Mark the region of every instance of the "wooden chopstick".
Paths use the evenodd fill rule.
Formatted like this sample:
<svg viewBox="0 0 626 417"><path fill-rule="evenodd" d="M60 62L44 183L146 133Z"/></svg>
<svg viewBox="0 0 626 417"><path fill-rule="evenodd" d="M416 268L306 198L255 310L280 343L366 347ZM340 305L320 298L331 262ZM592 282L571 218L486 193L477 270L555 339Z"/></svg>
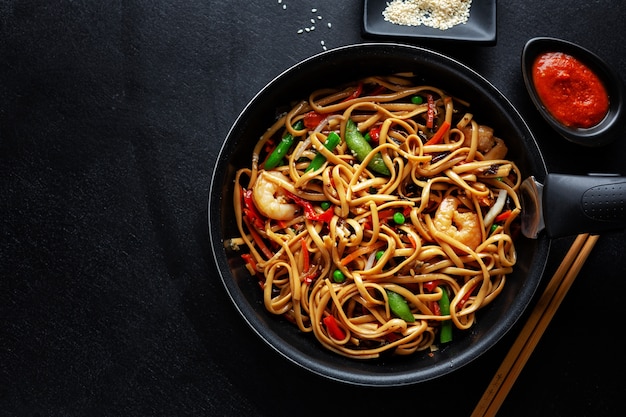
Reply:
<svg viewBox="0 0 626 417"><path fill-rule="evenodd" d="M568 291L598 239L599 235L580 234L575 240L565 256L559 267L547 285L541 297L538 301L525 324L474 410L470 417L491 417L495 416L520 373Z"/></svg>

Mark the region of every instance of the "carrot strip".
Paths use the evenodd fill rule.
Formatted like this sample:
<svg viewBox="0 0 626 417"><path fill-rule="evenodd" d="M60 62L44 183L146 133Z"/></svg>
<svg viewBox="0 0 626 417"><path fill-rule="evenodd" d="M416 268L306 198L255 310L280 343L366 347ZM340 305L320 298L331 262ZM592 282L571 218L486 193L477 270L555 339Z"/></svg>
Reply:
<svg viewBox="0 0 626 417"><path fill-rule="evenodd" d="M450 123L448 121L444 121L436 133L424 144L425 146L438 144L442 141L444 134L448 131L450 127Z"/></svg>
<svg viewBox="0 0 626 417"><path fill-rule="evenodd" d="M250 224L247 218L244 218L245 223L253 239L259 248L265 256L269 259L273 257L273 253L267 246L257 231Z"/></svg>
<svg viewBox="0 0 626 417"><path fill-rule="evenodd" d="M387 244L383 241L379 241L371 245L364 246L352 252L345 257L341 260L340 264L345 266L346 265L358 257L364 254L369 253Z"/></svg>
<svg viewBox="0 0 626 417"><path fill-rule="evenodd" d="M497 223L506 220L512 213L512 211L511 210L507 210L498 215L494 220L494 223Z"/></svg>

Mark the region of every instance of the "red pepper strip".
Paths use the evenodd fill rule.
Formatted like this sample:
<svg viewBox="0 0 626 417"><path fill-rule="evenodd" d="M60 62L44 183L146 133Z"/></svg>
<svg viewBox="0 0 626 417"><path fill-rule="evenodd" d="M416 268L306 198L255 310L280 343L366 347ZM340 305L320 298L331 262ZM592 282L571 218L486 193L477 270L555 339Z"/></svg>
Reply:
<svg viewBox="0 0 626 417"><path fill-rule="evenodd" d="M268 156L271 154L275 147L275 143L271 140L268 140L265 145L264 149Z"/></svg>
<svg viewBox="0 0 626 417"><path fill-rule="evenodd" d="M435 108L433 96L431 94L427 94L427 121L426 126L427 128L432 129L434 125L434 116Z"/></svg>
<svg viewBox="0 0 626 417"><path fill-rule="evenodd" d="M306 113L303 120L304 124L305 127L309 129L314 129L323 121L326 116L318 113L314 111L309 111L311 112Z"/></svg>
<svg viewBox="0 0 626 417"><path fill-rule="evenodd" d="M291 199L298 205L304 209L305 213L305 218L309 220L316 221L330 222L334 213L334 209L332 206L323 213L317 213L314 208L312 204L308 201L290 192L286 192L287 196Z"/></svg>
<svg viewBox="0 0 626 417"><path fill-rule="evenodd" d="M384 93L387 89L385 86L381 85L378 86L378 87L371 92L370 91L369 95L374 96Z"/></svg>
<svg viewBox="0 0 626 417"><path fill-rule="evenodd" d="M463 307L466 301L467 301L474 291L476 289L477 285L476 285L472 287L471 290L464 294L464 296L457 302L456 309L459 310Z"/></svg>
<svg viewBox="0 0 626 417"><path fill-rule="evenodd" d="M498 215L494 220L494 224L495 223L501 222L507 219L511 216L512 212L511 210L507 210Z"/></svg>
<svg viewBox="0 0 626 417"><path fill-rule="evenodd" d="M331 221L334 215L334 209L333 207L329 207L326 211L322 213L317 215L313 218L308 218L311 220L320 221L328 223Z"/></svg>
<svg viewBox="0 0 626 417"><path fill-rule="evenodd" d="M327 329L331 337L336 340L342 340L345 338L345 334L343 330L339 326L334 316L330 315L323 318L323 322Z"/></svg>
<svg viewBox="0 0 626 417"><path fill-rule="evenodd" d="M264 217L257 211L256 207L252 198L252 190L242 189L242 201L244 202L244 206L243 211L250 221L252 221L255 226L259 228L264 228Z"/></svg>
<svg viewBox="0 0 626 417"><path fill-rule="evenodd" d="M392 343L400 339L402 336L397 333L388 333L384 335L384 338L387 342Z"/></svg>
<svg viewBox="0 0 626 417"><path fill-rule="evenodd" d="M369 136L371 140L372 141L377 143L379 142L381 129L380 127L375 127L369 130Z"/></svg>
<svg viewBox="0 0 626 417"><path fill-rule="evenodd" d="M264 280L264 275L260 274L256 268L257 263L253 256L249 253L241 254L241 258L245 261L248 266L248 270L254 275L263 280Z"/></svg>
<svg viewBox="0 0 626 417"><path fill-rule="evenodd" d="M314 265L310 265L310 266L301 276L301 280L306 283L309 284L313 282L319 275L321 271L318 267Z"/></svg>
<svg viewBox="0 0 626 417"><path fill-rule="evenodd" d="M363 89L363 84L364 83L360 82L357 87L355 91L349 96L345 99L343 100L344 102L358 98L362 93Z"/></svg>
<svg viewBox="0 0 626 417"><path fill-rule="evenodd" d="M264 226L263 220L256 215L254 211L253 211L246 208L243 209L244 215L244 216L248 218L256 228L263 228Z"/></svg>
<svg viewBox="0 0 626 417"><path fill-rule="evenodd" d="M436 288L440 285L440 281L438 280L436 280L432 281L424 282L423 287L430 292L433 292L435 288Z"/></svg>
<svg viewBox="0 0 626 417"><path fill-rule="evenodd" d="M441 314L441 310L438 301L431 301L430 303L431 311L432 311L434 315L440 316Z"/></svg>
<svg viewBox="0 0 626 417"><path fill-rule="evenodd" d="M252 226L247 218L243 218L244 221L253 239L259 248L266 257L268 259L273 258L273 253L267 246L259 234L253 226Z"/></svg>
<svg viewBox="0 0 626 417"><path fill-rule="evenodd" d="M385 209L387 210L383 210L378 213L379 221L385 221L393 217L395 210L391 209Z"/></svg>
<svg viewBox="0 0 626 417"><path fill-rule="evenodd" d="M444 121L436 133L424 144L425 146L437 144L441 142L443 138L445 133L449 130L450 126L450 124L448 121Z"/></svg>

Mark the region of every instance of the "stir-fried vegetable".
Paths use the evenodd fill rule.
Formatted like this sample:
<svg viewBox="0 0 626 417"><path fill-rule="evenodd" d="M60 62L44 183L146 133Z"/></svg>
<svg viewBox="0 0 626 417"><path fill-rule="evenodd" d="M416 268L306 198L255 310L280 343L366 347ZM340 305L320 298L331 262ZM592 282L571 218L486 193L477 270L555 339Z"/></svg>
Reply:
<svg viewBox="0 0 626 417"><path fill-rule="evenodd" d="M447 343L452 341L452 322L449 318L441 323L440 336L440 343ZM447 291L445 287L441 286L442 293L442 297L439 301L439 305L442 317L450 314L450 304L449 297Z"/></svg>
<svg viewBox="0 0 626 417"><path fill-rule="evenodd" d="M345 140L348 147L356 156L359 161L362 161L374 150L358 129L357 125L350 119L346 123ZM376 153L368 165L369 169L383 175L389 176L390 172L384 162L380 153Z"/></svg>
<svg viewBox="0 0 626 417"><path fill-rule="evenodd" d="M305 171L306 172L313 171L318 169L322 167L323 163L326 161L326 157L320 152L318 152L309 165ZM331 132L328 136L323 146L330 151L334 150L340 142L340 136L335 132Z"/></svg>
<svg viewBox="0 0 626 417"><path fill-rule="evenodd" d="M402 319L407 322L414 322L415 318L411 312L408 304L406 300L399 294L390 290L386 290L387 295L390 309L396 316Z"/></svg>
<svg viewBox="0 0 626 417"><path fill-rule="evenodd" d="M286 133L271 154L270 154L265 163L265 169L272 169L279 165L279 164L292 146L294 142L294 136L290 133ZM304 128L304 123L300 120L294 124L293 128L296 130L300 130Z"/></svg>
<svg viewBox="0 0 626 417"><path fill-rule="evenodd" d="M327 329L330 336L334 339L339 340L343 340L345 337L345 333L338 324L334 316L328 315L322 320Z"/></svg>

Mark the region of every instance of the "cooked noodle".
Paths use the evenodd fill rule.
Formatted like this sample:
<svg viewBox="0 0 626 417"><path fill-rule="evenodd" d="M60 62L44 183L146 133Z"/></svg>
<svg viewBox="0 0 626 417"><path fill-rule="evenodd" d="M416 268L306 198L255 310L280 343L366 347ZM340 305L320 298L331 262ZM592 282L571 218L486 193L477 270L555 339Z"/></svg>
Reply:
<svg viewBox="0 0 626 417"><path fill-rule="evenodd" d="M226 243L232 248L246 246L243 257L250 272L259 278L267 311L287 318L303 332L312 332L324 347L339 354L356 358L375 358L386 350L401 356L438 347L440 329L451 324L455 333L472 328L477 312L499 295L517 259L512 236L520 209L517 193L521 174L513 162L505 159L507 147L488 126L480 125L468 111L470 104L449 96L437 87L413 85L407 74L390 77L370 77L340 88L316 91L277 120L256 143L250 165L236 172L233 212L241 235ZM355 123L362 134L372 136L371 151L366 155L351 151L345 141L349 120ZM266 171L264 162L285 133L293 135L294 142L278 166ZM408 317L390 306L390 297L400 295L410 310ZM342 139L331 151L323 146L333 131ZM326 159L318 169L305 171L318 152ZM445 290L450 301L449 314L442 314L440 301ZM389 173L374 172L371 162L378 158ZM301 120L305 127L297 130L293 126Z"/></svg>

